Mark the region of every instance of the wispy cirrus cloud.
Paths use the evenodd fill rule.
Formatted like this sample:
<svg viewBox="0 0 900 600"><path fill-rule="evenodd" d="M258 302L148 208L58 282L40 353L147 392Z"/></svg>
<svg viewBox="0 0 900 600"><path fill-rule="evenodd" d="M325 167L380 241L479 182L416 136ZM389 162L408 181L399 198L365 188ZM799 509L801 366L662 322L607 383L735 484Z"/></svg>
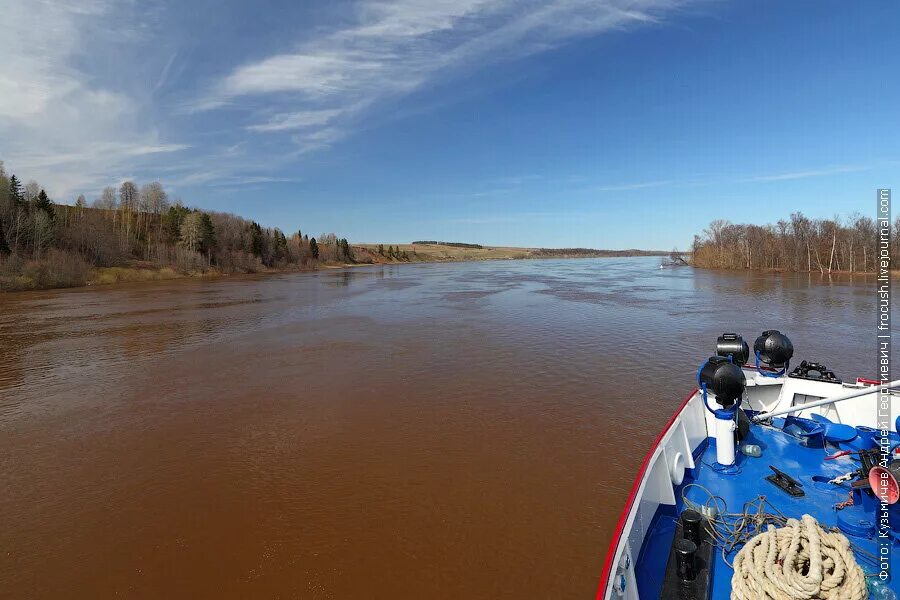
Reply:
<svg viewBox="0 0 900 600"><path fill-rule="evenodd" d="M253 125L247 127L249 131L265 132L286 131L326 125L337 116L341 114L342 110L332 109L322 109L318 110L310 110L287 113L283 113L276 115L267 122Z"/></svg>
<svg viewBox="0 0 900 600"><path fill-rule="evenodd" d="M378 121L378 106L495 63L553 49L576 38L658 22L689 0L352 0L329 14L340 23L313 23L298 34L298 41L257 59L241 62L241 53L214 56L221 63L192 62L198 51L173 24L182 22L183 9L159 0L86 0L76 3L59 0L9 0L4 6L4 29L0 47L0 157L27 178L36 178L61 200L79 191L95 190L130 173L146 177L171 176L176 185L204 185L214 182L278 179L273 172L302 155L326 148ZM197 90L185 85L185 71L201 83L211 70L219 73ZM199 114L226 107L231 110L227 120ZM188 106L190 117L171 108Z"/></svg>
<svg viewBox="0 0 900 600"><path fill-rule="evenodd" d="M115 57L122 44L140 41L143 34L135 27L136 5L102 0L85 0L80 2L9 0L3 6L3 33L0 37L0 137L0 158L6 159L13 168L26 170L28 178L37 178L56 196L115 180L117 176L154 157L187 149L186 144L161 141L155 125L142 119L145 102L125 91L102 83L95 74L87 72L84 67L91 62L90 48L92 44L101 44Z"/></svg>
<svg viewBox="0 0 900 600"><path fill-rule="evenodd" d="M846 173L870 170L880 165L875 164L868 165L839 165L807 170L794 171L774 174L751 177L741 180L745 182L772 182L828 176Z"/></svg>
<svg viewBox="0 0 900 600"><path fill-rule="evenodd" d="M630 183L606 185L601 185L591 188L590 191L603 192L608 192L627 191L661 187L670 186L678 182L674 180L657 180L651 181Z"/></svg>
<svg viewBox="0 0 900 600"><path fill-rule="evenodd" d="M828 177L849 173L864 172L888 166L899 165L900 161L892 160L886 160L866 164L846 165L831 165L787 172L756 175L732 175L697 176L680 179L674 179L643 181L615 184L596 184L581 189L585 192L624 192L663 187L676 188L697 188L713 186L723 186L737 184L779 182L793 180Z"/></svg>
<svg viewBox="0 0 900 600"><path fill-rule="evenodd" d="M688 2L682 0L399 0L363 0L354 4L354 23L304 40L293 50L237 66L188 107L192 111L207 111L264 96L268 104L283 107L275 116L246 127L257 135L289 132L300 153L333 144L358 129L360 117L385 100L409 94L433 82L495 62L549 50L576 38L661 21L667 13Z"/></svg>

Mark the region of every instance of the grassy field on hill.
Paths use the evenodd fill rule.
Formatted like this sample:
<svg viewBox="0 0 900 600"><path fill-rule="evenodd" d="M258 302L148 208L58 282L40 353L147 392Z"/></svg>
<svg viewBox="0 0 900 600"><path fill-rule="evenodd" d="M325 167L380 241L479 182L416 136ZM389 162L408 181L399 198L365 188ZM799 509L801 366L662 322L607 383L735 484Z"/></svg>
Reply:
<svg viewBox="0 0 900 600"><path fill-rule="evenodd" d="M363 253L373 258L371 262L398 262L393 257L400 255L402 261L417 262L531 259L546 258L573 258L635 256L665 256L668 252L637 250L602 250L583 248L564 248L558 249L494 246L471 247L478 245L472 244L446 243L426 244L417 243L413 244L357 244L352 247L361 250L357 256Z"/></svg>

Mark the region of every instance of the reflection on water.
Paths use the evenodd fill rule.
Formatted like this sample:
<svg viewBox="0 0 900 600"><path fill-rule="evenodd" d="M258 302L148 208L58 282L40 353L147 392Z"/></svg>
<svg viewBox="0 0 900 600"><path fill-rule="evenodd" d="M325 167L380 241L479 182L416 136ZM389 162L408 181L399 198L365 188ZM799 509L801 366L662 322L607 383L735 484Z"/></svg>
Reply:
<svg viewBox="0 0 900 600"><path fill-rule="evenodd" d="M712 351L716 335L734 329L751 339L766 327L788 332L800 357L823 362L844 377L874 374L873 279L660 269L656 259L590 259L389 266L305 274L171 282L0 296L0 579L0 587L12 597L190 597L415 598L587 597L593 594L608 538L644 451L680 399L690 390L695 367Z"/></svg>

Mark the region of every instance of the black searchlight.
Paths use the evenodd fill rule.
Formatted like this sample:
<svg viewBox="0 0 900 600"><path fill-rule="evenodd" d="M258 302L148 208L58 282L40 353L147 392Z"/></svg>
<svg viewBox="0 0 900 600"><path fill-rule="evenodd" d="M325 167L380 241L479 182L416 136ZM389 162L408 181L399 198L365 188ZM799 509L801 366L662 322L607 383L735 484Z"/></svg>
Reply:
<svg viewBox="0 0 900 600"><path fill-rule="evenodd" d="M741 367L722 356L713 356L708 359L698 371L698 384L708 392L714 394L716 402L725 408L731 407L743 394L746 384L746 379Z"/></svg>
<svg viewBox="0 0 900 600"><path fill-rule="evenodd" d="M789 338L777 330L766 330L756 340L754 344L754 349L757 359L757 367L761 362L775 369L786 369L793 354L794 350L793 345Z"/></svg>
<svg viewBox="0 0 900 600"><path fill-rule="evenodd" d="M750 350L748 345L741 336L735 333L725 333L717 338L716 349L716 355L723 357L731 357L732 362L740 366L745 365L749 359L750 355Z"/></svg>

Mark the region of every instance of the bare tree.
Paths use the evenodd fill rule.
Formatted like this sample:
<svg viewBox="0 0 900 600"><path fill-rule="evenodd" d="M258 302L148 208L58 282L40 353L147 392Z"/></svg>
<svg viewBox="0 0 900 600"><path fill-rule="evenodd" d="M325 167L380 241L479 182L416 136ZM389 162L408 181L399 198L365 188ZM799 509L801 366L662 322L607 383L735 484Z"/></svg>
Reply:
<svg viewBox="0 0 900 600"><path fill-rule="evenodd" d="M52 239L53 233L53 225L49 215L43 210L37 210L32 217L32 237L33 255L36 260L41 258L42 251L47 247Z"/></svg>
<svg viewBox="0 0 900 600"><path fill-rule="evenodd" d="M93 206L95 208L107 210L114 210L117 208L116 191L114 187L108 186L103 189L101 196L94 201Z"/></svg>
<svg viewBox="0 0 900 600"><path fill-rule="evenodd" d="M187 249L195 252L199 251L201 243L203 239L203 226L202 213L195 211L185 216L181 226L180 235L180 242Z"/></svg>
<svg viewBox="0 0 900 600"><path fill-rule="evenodd" d="M25 185L24 192L24 197L26 202L30 204L34 202L37 198L41 190L41 186L35 180L31 180Z"/></svg>
<svg viewBox="0 0 900 600"><path fill-rule="evenodd" d="M775 225L736 225L717 220L699 236L694 237L692 263L698 266L752 269L756 268L818 271L823 274L842 271L857 272L871 272L876 270L875 252L877 241L877 233L874 221L870 218L853 215L843 223L840 218L825 220L812 220L798 212L791 215L790 222L780 221ZM900 244L895 244L891 254L900 260ZM900 235L900 218L895 226Z"/></svg>
<svg viewBox="0 0 900 600"><path fill-rule="evenodd" d="M125 211L134 211L138 209L138 193L137 186L131 181L125 181L120 185L119 192L120 208Z"/></svg>

